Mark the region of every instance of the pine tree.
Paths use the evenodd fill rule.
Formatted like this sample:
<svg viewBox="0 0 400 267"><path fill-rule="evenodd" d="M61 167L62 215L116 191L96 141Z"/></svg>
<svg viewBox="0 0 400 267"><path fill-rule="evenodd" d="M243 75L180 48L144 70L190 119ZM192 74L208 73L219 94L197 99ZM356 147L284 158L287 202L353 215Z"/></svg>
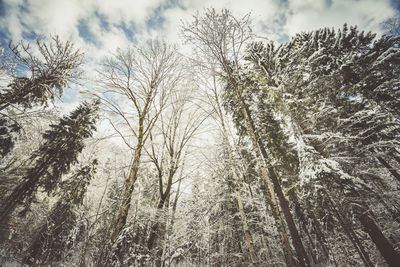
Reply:
<svg viewBox="0 0 400 267"><path fill-rule="evenodd" d="M207 56L213 55L214 59L210 59L210 64L215 61L217 62L219 74L226 84L226 90L230 90L237 103L245 124L245 128L253 146L253 151L257 157L258 165L269 195L273 216L280 235L286 262L288 266L295 266L295 262L289 240L285 228L285 221L287 222L301 266L310 266L304 248L300 239L286 200L284 196L276 174L272 167L266 168L269 163L269 156L262 141L259 137L254 125L254 121L249 109L249 103L246 102L245 87L239 73L240 67L241 49L246 43L252 39L253 35L249 26L249 19L248 15L240 19L233 17L229 10L224 10L219 14L213 9L209 9L203 17L196 17L195 22L190 25L182 27L186 39L198 47L201 51L205 51ZM285 220L282 217L279 210L280 205L285 216Z"/></svg>
<svg viewBox="0 0 400 267"><path fill-rule="evenodd" d="M68 41L64 43L57 36L51 38L51 43L45 43L37 38L36 44L40 53L40 57L35 56L29 45L22 42L16 45L10 43L9 46L13 54L12 62L16 62L16 69L28 69L31 73L30 77L12 75L14 76L10 84L5 89L0 92L0 111L11 105L19 105L25 108L31 108L34 104L43 105L47 105L48 100L53 100L57 97L61 97L63 90L69 83L74 82L80 77L81 72L78 68L83 64L83 53L73 47L72 43Z"/></svg>
<svg viewBox="0 0 400 267"><path fill-rule="evenodd" d="M399 145L397 139L400 127L398 122L399 90L398 84L399 64L398 37L384 36L374 41L375 34L359 32L356 27L348 28L346 24L341 31L323 29L312 32L299 34L288 43L276 47L272 44L263 45L257 42L250 46L248 59L260 77L269 81L266 86L279 92L284 103L283 107L274 106L288 117L293 131L299 140L300 170L300 184L314 186L316 192L328 187L330 192L322 190L318 195L320 200L325 199L336 218L340 221L350 240L366 265L372 265L368 254L353 231L360 225L348 225L349 217L355 215L390 265L397 256L394 251L389 257L385 252L388 242L376 242L384 237L379 232L379 227L371 218L366 196L375 198L375 204L379 194L374 186L378 177L383 175L379 180L388 186L391 182L388 178L389 173L397 180L399 176L393 165L397 163ZM343 198L348 199L347 203L339 204ZM381 171L374 171L380 167Z"/></svg>
<svg viewBox="0 0 400 267"><path fill-rule="evenodd" d="M39 229L38 229L33 241L28 250L28 255L25 260L26 263L33 264L41 264L52 263L66 258L69 246L71 246L70 237L71 230L75 227L77 218L75 214L75 209L81 205L87 189L87 187L95 172L95 168L97 164L97 160L94 160L91 165L85 166L79 169L70 178L60 183L60 189L57 193L60 197Z"/></svg>
<svg viewBox="0 0 400 267"><path fill-rule="evenodd" d="M0 157L3 158L12 150L15 144L16 138L16 133L20 132L21 127L15 122L10 121L5 118L0 118ZM1 165L1 160L0 163Z"/></svg>
<svg viewBox="0 0 400 267"><path fill-rule="evenodd" d="M97 118L97 111L99 102L96 101L92 103L84 102L68 115L64 116L57 125L50 125L50 129L43 134L44 142L36 152L30 157L33 162L33 166L27 169L21 183L15 187L9 196L1 203L0 212L0 224L6 224L12 212L16 209L18 205L25 202L27 207L34 198L39 187L43 188L48 193L52 192L58 185L63 174L68 173L72 165L77 162L77 157L84 147L84 139L92 136Z"/></svg>

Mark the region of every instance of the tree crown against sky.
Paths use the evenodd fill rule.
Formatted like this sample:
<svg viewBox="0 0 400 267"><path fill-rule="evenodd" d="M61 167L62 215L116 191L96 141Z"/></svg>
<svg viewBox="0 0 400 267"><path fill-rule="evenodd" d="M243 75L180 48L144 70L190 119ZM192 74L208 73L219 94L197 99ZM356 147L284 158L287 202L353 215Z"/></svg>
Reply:
<svg viewBox="0 0 400 267"><path fill-rule="evenodd" d="M397 12L393 2L383 0L381 16L374 14L365 22L364 11L372 9L372 2L317 1L304 5L297 1L266 1L270 9L257 15L241 12L238 7L258 4L251 1L246 4L232 3L233 10L208 8L181 17L182 47L152 38L161 30L171 42L170 27L176 30L171 13L196 9L197 2L149 2L141 7L142 13L134 18L118 4L108 6L106 1L84 3L85 11L80 11L75 3L60 2L66 13L71 12L69 24L54 24L65 40L72 40L78 50L69 49L69 41L57 51L78 60L67 64L65 79L50 85L55 94L65 90L65 103L55 102L66 111L81 97L74 93L84 88L86 95L101 101L100 132L93 138L98 103L85 102L71 113L37 131L43 137L31 146L39 148L28 157L28 149L14 149L11 145L1 152L11 154L7 164L0 170L1 190L13 188L7 202L0 199L4 216L0 226L0 239L16 257L35 264L63 261L83 266L87 264L106 265L185 264L225 266L258 265L284 263L288 266L341 265L372 265L387 262L391 267L400 261L398 225L398 191L400 158L398 101L399 37L380 34L396 24L387 20ZM26 36L26 20L34 21L40 12L34 2L1 2L17 17L1 16L20 21L7 28L6 34L25 34L28 44L32 36ZM32 126L13 113L19 105L8 106L9 98L1 116L20 123L23 130L32 130ZM38 50L28 54L27 61L38 62L36 55L51 56L44 36ZM302 23L302 13L310 19L316 11L327 16L325 21ZM29 117L30 106L40 106L44 102L22 98L27 104L19 111ZM35 75L43 69L36 66L32 75L21 73L21 79L36 84ZM1 126L6 129L2 143L6 143L14 130L5 120ZM17 214L25 197L32 210ZM343 17L358 20L359 27L344 25ZM77 78L82 70L85 76L79 84L67 83ZM49 247L64 257L51 258ZM60 220L68 222L61 229L54 225ZM108 142L108 138L118 136L122 142ZM58 21L51 16L43 16L43 21ZM48 27L37 22L37 32ZM85 66L82 62L80 50L86 53ZM376 29L377 34L365 32L361 29ZM17 179L4 179L9 172ZM88 167L98 163L97 172ZM59 61L47 60L49 66ZM17 146L26 139L16 139ZM342 21L334 30L336 20ZM26 229L30 222L36 227ZM42 9L52 10L49 4ZM319 22L325 27L316 29Z"/></svg>
<svg viewBox="0 0 400 267"><path fill-rule="evenodd" d="M372 0L356 1L327 1L323 0L309 1L299 1L295 0L285 1L245 1L217 1L219 2L193 0L179 2L154 0L143 3L139 1L120 1L116 3L107 0L99 1L59 1L55 3L51 1L23 1L8 0L0 2L0 19L1 23L0 34L0 41L3 46L7 45L10 39L16 42L23 39L33 43L37 37L46 37L57 34L63 40L69 40L78 48L86 53L85 75L91 78L95 77L94 69L104 56L118 48L125 47L133 42L137 44L149 39L161 38L173 43L182 43L178 29L181 21L190 22L193 14L211 6L218 9L229 7L235 16L242 17L250 11L253 24L253 32L257 36L278 42L284 42L288 40L300 31L316 29L322 27L341 27L345 21L350 25L358 25L360 29L381 33L386 31L381 24L399 14L399 5L397 1L386 0L377 2ZM72 89L64 97L61 106L70 111L78 103L77 86L71 85ZM89 86L93 83L88 81Z"/></svg>

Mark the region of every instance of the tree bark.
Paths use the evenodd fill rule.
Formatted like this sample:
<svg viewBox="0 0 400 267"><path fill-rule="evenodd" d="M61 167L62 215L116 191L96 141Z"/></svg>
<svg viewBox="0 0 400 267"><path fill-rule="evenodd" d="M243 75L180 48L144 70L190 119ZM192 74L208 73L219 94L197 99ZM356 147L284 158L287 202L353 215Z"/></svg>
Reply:
<svg viewBox="0 0 400 267"><path fill-rule="evenodd" d="M220 105L219 98L216 92L214 92L216 101L218 114L223 132L224 137L225 145L228 151L230 165L233 179L234 189L237 193L239 190L239 179L236 168L234 164L234 161L232 148L229 142L228 136L228 132L226 128L222 110ZM239 196L235 196L241 218L243 230L248 248L251 261L254 266L258 264L258 258L255 252L254 246L251 233L248 226L246 214L244 210L243 202Z"/></svg>
<svg viewBox="0 0 400 267"><path fill-rule="evenodd" d="M359 215L359 219L366 232L367 232L378 249L390 267L394 267L399 266L400 262L400 254L396 251L395 251L394 247L391 243L383 234L380 228L370 216L365 212L364 212Z"/></svg>
<svg viewBox="0 0 400 267"><path fill-rule="evenodd" d="M309 213L313 222L312 224L317 238L329 262L330 251L328 247L327 246L328 243L327 242L324 234L321 229L322 229L322 227L311 208L309 209ZM333 258L333 262L337 267L337 263L335 259L333 254L332 253Z"/></svg>
<svg viewBox="0 0 400 267"><path fill-rule="evenodd" d="M137 145L136 145L134 157L130 172L125 182L125 188L123 197L120 209L115 222L115 226L110 238L111 244L114 244L120 234L125 226L129 211L131 202L132 193L134 189L134 185L136 181L139 168L144 135L143 130L143 119L141 118L141 122L139 128L139 132Z"/></svg>
<svg viewBox="0 0 400 267"><path fill-rule="evenodd" d="M366 252L360 241L351 226L351 222L348 220L346 216L341 213L333 202L331 198L329 193L325 190L325 193L328 199L332 209L336 214L339 221L346 234L356 250L359 253L360 257L366 266L372 267L374 266L371 261L368 254Z"/></svg>
<svg viewBox="0 0 400 267"><path fill-rule="evenodd" d="M400 174L385 160L381 157L380 156L376 156L376 157L381 164L392 174L392 176L396 178L399 183L400 181Z"/></svg>
<svg viewBox="0 0 400 267"><path fill-rule="evenodd" d="M244 116L247 130L248 133L252 142L254 152L255 152L259 168L260 168L261 174L266 185L271 202L271 208L272 212L280 237L283 247L286 263L289 266L296 266L290 245L281 215L280 215L278 202L275 196L275 192L273 183L268 173L267 168L261 154L260 148L258 143L252 121L249 115L246 104L245 104L238 86L235 86L235 93L241 108L242 115Z"/></svg>
<svg viewBox="0 0 400 267"><path fill-rule="evenodd" d="M273 185L275 191L278 197L280 206L285 217L286 222L288 226L300 265L301 266L309 267L311 266L296 226L293 219L289 206L285 197L282 190L280 183L276 174L272 167L268 167L268 171L270 179ZM255 130L254 124L249 111L245 104L243 108L248 118L250 127L253 131L253 133L256 144L255 146L258 146L264 160L264 161L268 162L269 160L268 154L262 141ZM244 102L241 96L242 102Z"/></svg>
<svg viewBox="0 0 400 267"><path fill-rule="evenodd" d="M155 217L155 221L151 228L151 230L147 245L149 250L151 250L154 246L155 241L158 234L159 224L160 224L158 220L160 219L162 211L164 207L166 199L165 200L165 196L161 196L160 200L157 206L157 209Z"/></svg>
<svg viewBox="0 0 400 267"><path fill-rule="evenodd" d="M303 230L309 241L310 247L311 245L311 256L314 263L317 263L317 258L314 252L316 248L316 243L314 246L314 242L313 242L309 231L307 227L307 221L305 215L301 209L296 197L294 193L293 193L291 197L293 199L295 212L296 215L299 220L299 228L300 226Z"/></svg>

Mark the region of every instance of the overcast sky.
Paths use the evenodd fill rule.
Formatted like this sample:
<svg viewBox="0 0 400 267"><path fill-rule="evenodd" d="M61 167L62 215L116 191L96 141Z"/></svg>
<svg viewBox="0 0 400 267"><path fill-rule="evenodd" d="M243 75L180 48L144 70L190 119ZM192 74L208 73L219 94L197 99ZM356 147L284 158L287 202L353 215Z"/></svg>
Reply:
<svg viewBox="0 0 400 267"><path fill-rule="evenodd" d="M204 8L213 7L217 9L228 8L232 10L234 14L239 15L251 12L255 31L259 35L278 42L285 42L292 36L300 31L316 29L324 26L335 27L340 27L346 22L351 25L358 25L360 29L370 30L381 33L381 23L387 19L398 14L400 6L400 0L249 0L118 0L0 0L0 41L3 46L10 40L18 41L24 39L33 39L38 36L47 37L51 34L57 34L65 40L71 40L78 47L83 49L86 53L87 69L92 69L101 58L113 51L118 47L123 48L128 46L132 42L138 42L154 38L162 39L179 44L179 27L181 20L190 22L192 14L197 11L202 12ZM76 98L73 92L65 96L66 101Z"/></svg>

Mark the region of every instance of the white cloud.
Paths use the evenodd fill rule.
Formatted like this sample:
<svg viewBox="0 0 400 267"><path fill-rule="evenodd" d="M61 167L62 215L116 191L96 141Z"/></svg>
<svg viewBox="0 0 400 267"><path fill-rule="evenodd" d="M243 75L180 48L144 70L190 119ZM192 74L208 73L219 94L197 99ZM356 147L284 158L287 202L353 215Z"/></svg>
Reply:
<svg viewBox="0 0 400 267"><path fill-rule="evenodd" d="M77 27L79 18L86 15L85 13L85 9L81 8L78 1L74 0L70 1L59 1L38 0L34 1L29 1L25 7L27 10L22 19L24 23L34 30L38 29L40 32L46 33L57 34L64 38L70 38L78 34Z"/></svg>
<svg viewBox="0 0 400 267"><path fill-rule="evenodd" d="M79 35L78 26L80 22L84 21L97 41L97 49L106 51L125 46L130 42L119 26L123 23L133 31L135 31L135 37L139 40L150 38L164 38L175 43L180 43L179 34L180 20L190 20L192 14L198 11L202 12L205 8L214 7L218 10L224 8L231 8L234 14L239 15L251 12L254 24L254 29L257 34L276 40L286 34L293 35L299 31L310 30L325 26L332 27L341 27L346 22L353 25L357 24L363 29L379 31L379 23L395 14L389 0L376 1L372 0L332 0L330 4L325 0L290 0L286 1L270 0L223 0L219 1L205 0L181 0L178 5L166 7L167 2L163 0L120 0L116 1L106 0L58 0L29 0L25 5L23 0L4 0L7 7L6 16L0 19L2 24L10 33L10 38L17 40L22 39L23 33L33 31L41 35L57 34L64 38L69 39L85 48L90 48L91 52L96 58L105 53L98 51L93 51L93 44L87 45ZM148 28L146 22L154 15L157 8L161 8L160 14L164 19L164 23L159 27ZM101 26L104 21L109 24L109 30L105 29Z"/></svg>
<svg viewBox="0 0 400 267"><path fill-rule="evenodd" d="M287 22L284 28L287 33L292 36L298 32L312 30L322 27L342 27L345 22L351 25L358 25L361 29L374 31L380 33L381 29L379 24L390 17L395 15L395 12L391 6L389 0L383 0L379 1L371 0L365 0L361 1L353 0L333 0L329 6L324 0L288 0Z"/></svg>
<svg viewBox="0 0 400 267"><path fill-rule="evenodd" d="M144 1L140 0L120 0L116 1L104 0L92 0L96 3L95 6L99 13L104 15L113 23L132 22L138 25L142 25L149 18L156 8L162 4L164 0L148 0Z"/></svg>
<svg viewBox="0 0 400 267"><path fill-rule="evenodd" d="M322 27L341 27L345 21L351 25L358 25L362 29L380 31L380 23L395 14L395 10L390 6L390 0L333 0L329 2L325 0L289 0L285 1L273 0L182 0L177 4L163 0L55 0L4 0L5 11L4 16L0 18L0 29L9 33L8 37L16 41L23 39L24 34L35 33L42 36L57 34L61 36L63 40L70 40L79 48L86 53L86 64L84 68L87 78L94 79L95 70L102 59L118 48L128 47L134 38L140 42L150 39L164 39L170 42L179 44L183 41L179 38L181 20L190 22L194 13L203 12L205 8L213 7L219 10L223 8L230 8L237 17L251 12L255 33L273 40L278 40L286 35L292 36L301 31L316 29ZM150 18L154 18L156 11L162 18L162 25L153 25L149 28L147 23ZM91 35L84 38L80 36L79 27L80 23L85 23ZM136 35L129 38L124 30L120 27L122 23ZM92 85L90 80L86 85Z"/></svg>

